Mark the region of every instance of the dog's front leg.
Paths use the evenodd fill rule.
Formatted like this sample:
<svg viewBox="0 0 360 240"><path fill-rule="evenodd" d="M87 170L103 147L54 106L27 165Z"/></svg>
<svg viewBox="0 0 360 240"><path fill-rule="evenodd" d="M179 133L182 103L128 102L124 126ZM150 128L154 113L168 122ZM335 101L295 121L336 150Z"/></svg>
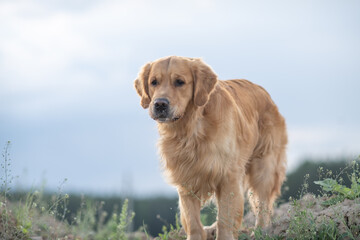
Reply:
<svg viewBox="0 0 360 240"><path fill-rule="evenodd" d="M185 189L178 189L179 197L179 203L181 222L187 235L187 240L206 240L206 234L201 223L200 219L201 199L193 193Z"/></svg>

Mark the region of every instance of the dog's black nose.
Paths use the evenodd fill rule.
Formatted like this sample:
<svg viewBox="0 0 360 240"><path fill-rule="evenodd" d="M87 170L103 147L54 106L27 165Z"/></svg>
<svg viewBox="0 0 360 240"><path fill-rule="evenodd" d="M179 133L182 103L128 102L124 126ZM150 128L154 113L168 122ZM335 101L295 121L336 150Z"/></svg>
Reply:
<svg viewBox="0 0 360 240"><path fill-rule="evenodd" d="M165 98L157 98L159 99L155 99L154 104L155 110L158 112L164 112L168 110L169 105L169 101Z"/></svg>

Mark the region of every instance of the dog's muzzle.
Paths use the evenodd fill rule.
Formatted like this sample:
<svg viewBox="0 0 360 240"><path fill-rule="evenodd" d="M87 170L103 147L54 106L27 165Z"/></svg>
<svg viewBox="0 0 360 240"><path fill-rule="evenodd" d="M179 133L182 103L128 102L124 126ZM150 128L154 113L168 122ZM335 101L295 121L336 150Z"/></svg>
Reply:
<svg viewBox="0 0 360 240"><path fill-rule="evenodd" d="M169 104L170 106L169 100L168 100L165 98L159 98L154 100L154 114L157 119L164 119L169 117Z"/></svg>

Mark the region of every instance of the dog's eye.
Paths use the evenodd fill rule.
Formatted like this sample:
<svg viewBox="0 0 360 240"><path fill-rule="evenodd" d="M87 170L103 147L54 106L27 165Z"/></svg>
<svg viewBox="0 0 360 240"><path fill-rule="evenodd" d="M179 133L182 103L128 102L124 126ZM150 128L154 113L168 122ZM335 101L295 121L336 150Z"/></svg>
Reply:
<svg viewBox="0 0 360 240"><path fill-rule="evenodd" d="M158 85L158 81L155 79L151 81L151 85L154 86Z"/></svg>
<svg viewBox="0 0 360 240"><path fill-rule="evenodd" d="M184 81L180 79L176 79L175 82L175 86L178 87L179 87L185 84L185 82Z"/></svg>

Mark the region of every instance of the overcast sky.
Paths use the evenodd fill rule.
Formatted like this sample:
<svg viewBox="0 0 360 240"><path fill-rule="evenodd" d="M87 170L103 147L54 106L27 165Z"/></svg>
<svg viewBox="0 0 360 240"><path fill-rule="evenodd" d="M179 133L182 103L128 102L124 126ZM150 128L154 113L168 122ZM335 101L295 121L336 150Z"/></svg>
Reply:
<svg viewBox="0 0 360 240"><path fill-rule="evenodd" d="M163 194L172 194L176 191L165 182L161 173L156 147L157 135L156 124L139 105L140 100L133 87L133 82L141 66L145 63L163 56L176 55L192 57L202 57L215 71L220 79L245 78L263 86L269 92L287 121L289 135L288 168L291 172L305 156L321 158L344 156L356 157L360 152L360 93L360 1L333 1L329 0L319 1L208 1L204 0L180 1L103 1L33 1L0 1L0 143L3 147L8 140L12 141L11 154L13 175L20 177L15 181L22 186L40 186L45 179L47 188L56 190L62 181L67 177L66 190L73 191L119 194L129 190L138 195Z"/></svg>

